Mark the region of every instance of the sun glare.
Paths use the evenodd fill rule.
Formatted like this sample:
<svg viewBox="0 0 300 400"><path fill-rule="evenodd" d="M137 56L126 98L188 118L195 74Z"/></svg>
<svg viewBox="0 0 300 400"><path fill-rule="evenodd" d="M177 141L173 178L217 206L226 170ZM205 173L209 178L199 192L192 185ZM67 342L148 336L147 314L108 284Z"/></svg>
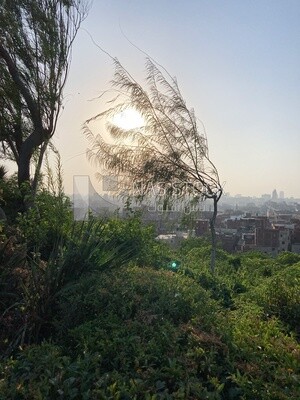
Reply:
<svg viewBox="0 0 300 400"><path fill-rule="evenodd" d="M136 110L132 108L128 108L117 114L113 117L111 123L122 129L127 130L139 128L145 125L145 123L144 119L140 113Z"/></svg>

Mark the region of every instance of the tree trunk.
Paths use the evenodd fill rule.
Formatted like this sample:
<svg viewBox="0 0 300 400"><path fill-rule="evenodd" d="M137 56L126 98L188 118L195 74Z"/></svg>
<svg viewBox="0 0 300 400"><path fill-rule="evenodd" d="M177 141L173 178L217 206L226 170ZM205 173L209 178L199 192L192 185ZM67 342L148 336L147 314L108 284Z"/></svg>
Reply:
<svg viewBox="0 0 300 400"><path fill-rule="evenodd" d="M48 146L49 142L47 139L42 145L40 149L40 152L38 162L36 166L34 177L32 183L32 192L33 198L35 198L39 181L41 169L44 157L44 155Z"/></svg>
<svg viewBox="0 0 300 400"><path fill-rule="evenodd" d="M31 193L30 174L30 164L31 156L26 156L28 157L23 156L22 158L20 157L18 164L18 184L21 194L21 211L22 213L31 208L33 204Z"/></svg>
<svg viewBox="0 0 300 400"><path fill-rule="evenodd" d="M216 237L215 225L217 214L217 209L219 197L218 196L214 196L213 199L213 214L210 220L211 239L212 243L211 256L211 261L210 265L211 273L214 273L215 269L216 255L216 244L217 246Z"/></svg>
<svg viewBox="0 0 300 400"><path fill-rule="evenodd" d="M33 184L30 180L30 170L31 160L34 150L45 141L45 135L43 130L36 130L23 142L18 161L18 185L20 189L22 195L23 201L23 206L24 210L29 209L34 203L35 190L34 189Z"/></svg>
<svg viewBox="0 0 300 400"><path fill-rule="evenodd" d="M30 154L24 155L26 154L22 154L22 157L20 156L18 164L18 185L21 190L22 185L26 182L30 183L30 164L31 156Z"/></svg>

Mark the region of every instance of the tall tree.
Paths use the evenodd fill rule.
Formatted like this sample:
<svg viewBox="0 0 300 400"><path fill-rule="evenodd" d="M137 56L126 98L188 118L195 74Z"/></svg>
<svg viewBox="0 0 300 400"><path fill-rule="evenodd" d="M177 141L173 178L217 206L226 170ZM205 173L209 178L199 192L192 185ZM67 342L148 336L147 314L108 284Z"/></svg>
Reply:
<svg viewBox="0 0 300 400"><path fill-rule="evenodd" d="M216 167L209 158L207 141L204 129L200 132L196 118L193 110L188 108L181 94L176 79L171 77L165 70L165 75L151 59L147 59L146 68L147 73L145 86L140 85L117 60L114 60L115 66L115 73L112 83L113 89L117 92L117 96L110 101L111 107L85 122L84 130L91 144L91 148L87 152L88 158L112 174L118 175L121 184L120 190L132 186L132 182L140 182L139 189L139 194L146 195L152 194L154 185L164 186L162 193L166 200L172 200L175 196L187 197L200 200L209 199L213 200L213 211L210 221L212 239L211 270L215 270L216 242L215 224L217 213L217 206L222 193L222 188ZM130 129L124 129L116 123L116 116L128 109L133 109L140 113L144 120L143 126ZM92 134L92 122L102 118L106 124L107 131L113 141L107 141L107 134Z"/></svg>
<svg viewBox="0 0 300 400"><path fill-rule="evenodd" d="M83 0L20 0L10 1L0 0L0 130L1 152L2 158L11 159L17 163L18 173L18 184L22 188L24 183L29 183L33 195L35 195L41 166L46 149L55 131L58 118L62 105L63 91L69 68L71 48L80 25L88 10L88 4ZM33 155L36 155L36 166L32 177L30 169Z"/></svg>

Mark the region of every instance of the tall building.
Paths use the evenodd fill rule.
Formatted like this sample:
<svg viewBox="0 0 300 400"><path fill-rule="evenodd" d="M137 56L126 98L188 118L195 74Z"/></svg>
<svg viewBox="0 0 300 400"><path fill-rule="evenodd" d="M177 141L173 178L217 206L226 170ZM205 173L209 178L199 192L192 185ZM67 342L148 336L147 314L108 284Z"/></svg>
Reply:
<svg viewBox="0 0 300 400"><path fill-rule="evenodd" d="M272 193L272 200L278 200L278 196L277 191L275 188Z"/></svg>
<svg viewBox="0 0 300 400"><path fill-rule="evenodd" d="M279 192L279 197L280 199L284 199L284 192L282 191Z"/></svg>

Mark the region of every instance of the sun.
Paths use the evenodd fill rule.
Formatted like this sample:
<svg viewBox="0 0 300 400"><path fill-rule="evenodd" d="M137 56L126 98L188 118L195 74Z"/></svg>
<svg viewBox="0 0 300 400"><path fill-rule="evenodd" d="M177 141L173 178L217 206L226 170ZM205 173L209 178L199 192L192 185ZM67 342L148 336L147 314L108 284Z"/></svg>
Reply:
<svg viewBox="0 0 300 400"><path fill-rule="evenodd" d="M132 108L128 108L116 114L112 119L112 124L124 130L128 130L140 128L144 126L145 124L144 118L142 116L136 109Z"/></svg>

